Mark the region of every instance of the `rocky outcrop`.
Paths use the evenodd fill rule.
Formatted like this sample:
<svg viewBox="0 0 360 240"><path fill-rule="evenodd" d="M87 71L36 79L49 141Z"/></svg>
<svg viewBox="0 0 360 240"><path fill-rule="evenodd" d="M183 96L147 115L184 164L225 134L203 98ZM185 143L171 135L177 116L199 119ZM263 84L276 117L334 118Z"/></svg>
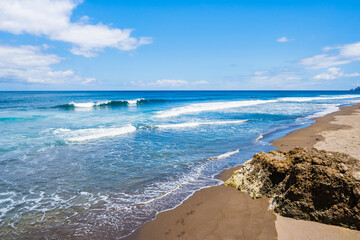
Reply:
<svg viewBox="0 0 360 240"><path fill-rule="evenodd" d="M351 91L360 92L360 86L355 88L354 88L349 91Z"/></svg>
<svg viewBox="0 0 360 240"><path fill-rule="evenodd" d="M270 208L281 215L294 218L314 221L346 227L354 229L360 230L360 161L344 153L321 151L314 149L308 149L296 148L288 152L276 151L271 151L267 153L262 152L255 154L253 158L245 163L240 170L234 172L231 178L224 183L228 185L235 187L241 191L246 192L253 198L260 198L264 197L273 198Z"/></svg>

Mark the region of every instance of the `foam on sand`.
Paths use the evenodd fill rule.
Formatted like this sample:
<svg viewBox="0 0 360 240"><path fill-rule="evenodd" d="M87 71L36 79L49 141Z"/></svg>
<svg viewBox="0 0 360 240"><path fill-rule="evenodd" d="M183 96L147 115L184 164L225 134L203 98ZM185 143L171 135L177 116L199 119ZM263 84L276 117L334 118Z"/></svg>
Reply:
<svg viewBox="0 0 360 240"><path fill-rule="evenodd" d="M249 100L247 101L234 101L218 102L198 103L192 104L182 107L173 108L169 110L162 111L158 113L157 117L162 118L174 117L186 114L191 114L203 112L208 111L215 111L227 109L236 108L261 104L277 102L277 100Z"/></svg>
<svg viewBox="0 0 360 240"><path fill-rule="evenodd" d="M204 170L204 166L200 166L195 169L193 175L185 177L184 179L181 179L179 183L175 184L175 186L171 189L160 195L150 199L149 200L138 203L137 205L145 205L161 199L166 197L171 194L179 190L186 185L194 182L201 176L201 172ZM215 160L224 159L236 154L240 152L241 150L242 149L237 149L237 150L229 152L224 153L220 155L208 158L207 160Z"/></svg>

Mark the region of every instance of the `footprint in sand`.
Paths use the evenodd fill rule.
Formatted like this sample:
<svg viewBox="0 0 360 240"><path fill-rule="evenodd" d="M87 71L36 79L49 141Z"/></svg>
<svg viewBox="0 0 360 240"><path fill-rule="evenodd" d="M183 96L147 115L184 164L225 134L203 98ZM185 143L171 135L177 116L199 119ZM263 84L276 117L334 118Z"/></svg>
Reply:
<svg viewBox="0 0 360 240"><path fill-rule="evenodd" d="M176 236L179 237L183 236L186 232L182 231L184 232L181 232L181 233Z"/></svg>
<svg viewBox="0 0 360 240"><path fill-rule="evenodd" d="M191 212L185 213L188 215L192 215L196 212L193 210L189 211Z"/></svg>

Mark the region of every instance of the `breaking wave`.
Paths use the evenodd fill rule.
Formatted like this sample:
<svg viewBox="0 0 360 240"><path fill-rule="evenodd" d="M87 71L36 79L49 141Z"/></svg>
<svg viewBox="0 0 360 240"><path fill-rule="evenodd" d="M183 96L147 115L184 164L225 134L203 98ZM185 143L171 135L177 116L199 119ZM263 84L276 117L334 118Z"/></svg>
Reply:
<svg viewBox="0 0 360 240"><path fill-rule="evenodd" d="M241 150L242 149L237 149L237 150L224 153L220 155L208 158L210 159L208 160L214 160L225 159L240 152Z"/></svg>
<svg viewBox="0 0 360 240"><path fill-rule="evenodd" d="M157 128L166 129L180 128L197 127L203 125L216 125L235 124L240 124L244 123L249 120L235 120L233 121L223 121L205 122L190 122L184 123L172 124L156 125Z"/></svg>
<svg viewBox="0 0 360 240"><path fill-rule="evenodd" d="M262 138L263 139L264 136L261 134L256 138L255 142L259 142Z"/></svg>
<svg viewBox="0 0 360 240"><path fill-rule="evenodd" d="M108 137L112 137L129 133L134 132L138 129L134 125L129 124L129 125L122 127L95 128L89 128L85 129L73 130L66 128L59 128L51 131L55 136L59 137L64 140L70 142L79 142L97 139ZM203 125L211 125L234 124L239 124L244 123L249 120L236 120L232 121L226 121L204 122L197 122L174 124L161 125L151 126L147 126L150 128L168 129L179 128L195 127ZM148 127L140 127L140 129Z"/></svg>
<svg viewBox="0 0 360 240"><path fill-rule="evenodd" d="M198 113L208 111L215 111L219 110L249 106L267 103L282 102L304 102L315 101L343 99L349 99L360 98L360 95L341 95L337 96L331 96L309 97L288 97L280 98L272 100L247 100L239 101L217 102L200 103L196 103L181 107L171 108L173 109L158 112L157 117L162 118L173 117L181 115ZM133 106L138 106L156 103L168 103L174 101L181 101L179 100L152 99L137 98L139 99L127 100L115 100L92 102L72 102L65 104L55 106L55 108L60 108L69 110L80 109L84 109L105 108Z"/></svg>
<svg viewBox="0 0 360 240"><path fill-rule="evenodd" d="M149 104L153 103L170 102L166 100L156 99L148 99L138 98L140 99L128 100L113 100L109 101L91 102L80 103L72 102L69 103L56 106L56 108L70 109L81 108L98 108L105 107L103 108L110 107L131 106L136 106Z"/></svg>
<svg viewBox="0 0 360 240"><path fill-rule="evenodd" d="M281 98L277 99L280 101L293 102L304 102L313 101L330 100L343 99L360 98L360 95L341 95L337 96L329 96L311 97L289 97Z"/></svg>
<svg viewBox="0 0 360 240"><path fill-rule="evenodd" d="M271 103L277 102L277 100L250 100L248 101L236 101L220 102L198 103L192 104L182 107L173 108L169 110L162 111L158 113L157 117L161 118L174 117L181 115L198 113L208 111L214 111L240 107L256 105L260 104Z"/></svg>

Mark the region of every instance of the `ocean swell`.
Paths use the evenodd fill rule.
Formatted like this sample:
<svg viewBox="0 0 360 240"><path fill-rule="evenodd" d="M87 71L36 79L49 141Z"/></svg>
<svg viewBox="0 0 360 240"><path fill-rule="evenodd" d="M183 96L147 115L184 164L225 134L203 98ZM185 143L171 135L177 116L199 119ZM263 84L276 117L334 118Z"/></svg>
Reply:
<svg viewBox="0 0 360 240"><path fill-rule="evenodd" d="M116 128L115 127L109 128L93 128L76 130L64 129L63 128L57 129L53 131L54 134L61 137L66 141L75 142L79 142L91 140L108 137L112 137L129 133L137 131L135 127L131 125L127 125L127 126Z"/></svg>
<svg viewBox="0 0 360 240"><path fill-rule="evenodd" d="M156 128L165 129L183 128L187 128L196 127L204 125L217 125L236 124L241 124L246 122L248 120L235 120L231 121L222 121L204 122L190 122L182 123L172 124L156 125Z"/></svg>
<svg viewBox="0 0 360 240"><path fill-rule="evenodd" d="M218 102L198 103L192 104L182 107L173 108L169 110L163 111L158 112L158 113L157 117L162 118L174 117L187 114L194 114L202 112L211 111L225 110L226 109L237 108L247 106L251 106L260 104L271 103L277 102L277 100L250 100L248 101L238 101Z"/></svg>
<svg viewBox="0 0 360 240"><path fill-rule="evenodd" d="M84 109L99 108L119 107L124 106L136 106L149 104L154 103L170 102L169 101L158 99L148 99L138 98L140 99L128 100L112 100L108 101L90 102L79 103L73 102L56 106L54 107L56 108L60 108L70 110L82 108Z"/></svg>
<svg viewBox="0 0 360 240"><path fill-rule="evenodd" d="M343 99L360 98L360 95L340 95L336 96L329 96L311 97L289 97L281 98L277 99L280 101L293 102L302 102L315 101L330 100Z"/></svg>

